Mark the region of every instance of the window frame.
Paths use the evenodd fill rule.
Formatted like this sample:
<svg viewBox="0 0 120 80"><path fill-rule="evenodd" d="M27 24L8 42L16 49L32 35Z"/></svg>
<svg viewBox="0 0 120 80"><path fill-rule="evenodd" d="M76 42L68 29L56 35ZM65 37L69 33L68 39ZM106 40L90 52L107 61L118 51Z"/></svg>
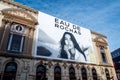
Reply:
<svg viewBox="0 0 120 80"><path fill-rule="evenodd" d="M25 29L25 25L20 24L13 22L10 27L10 31L8 39L7 46L6 48L7 52L16 53L22 53L23 51L24 44L25 38L25 32L26 34ZM16 49L14 49L16 45L17 45ZM22 29L17 29L20 27ZM15 39L17 38L20 40ZM15 45L13 45L14 42Z"/></svg>
<svg viewBox="0 0 120 80"><path fill-rule="evenodd" d="M107 57L105 53L105 49L104 46L99 46L100 53L102 61L102 63L106 64L107 63L108 63ZM103 59L103 57L104 57L104 58Z"/></svg>
<svg viewBox="0 0 120 80"><path fill-rule="evenodd" d="M17 53L22 53L23 51L24 40L24 36L15 34L11 34L10 32L9 36L7 49L8 52ZM16 49L16 51L10 48L14 47L12 45L12 41L14 41L14 36L21 37L20 43L18 43L19 47L19 48L18 52Z"/></svg>

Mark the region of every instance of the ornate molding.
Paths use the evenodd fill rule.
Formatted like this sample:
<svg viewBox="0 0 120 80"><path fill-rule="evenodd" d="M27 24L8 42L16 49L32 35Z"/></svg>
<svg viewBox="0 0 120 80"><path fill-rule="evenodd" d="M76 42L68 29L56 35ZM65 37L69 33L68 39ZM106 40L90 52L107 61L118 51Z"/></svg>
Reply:
<svg viewBox="0 0 120 80"><path fill-rule="evenodd" d="M23 67L22 68L23 72L29 72L30 68L30 61L25 59L25 61L23 58L22 62L23 60Z"/></svg>
<svg viewBox="0 0 120 80"><path fill-rule="evenodd" d="M3 10L2 9L2 13L8 15L12 15L22 17L28 20L32 21L36 21L37 23L37 21L33 16L26 12L20 9L8 8Z"/></svg>
<svg viewBox="0 0 120 80"><path fill-rule="evenodd" d="M76 68L79 69L80 68L79 64L76 64Z"/></svg>
<svg viewBox="0 0 120 80"><path fill-rule="evenodd" d="M54 65L59 66L60 66L60 64L58 62Z"/></svg>
<svg viewBox="0 0 120 80"><path fill-rule="evenodd" d="M32 29L37 23L37 19L35 19L35 17L28 13L20 9L8 8L6 9L4 9L1 11L4 16L3 20L14 22L21 23L25 25L30 26Z"/></svg>
<svg viewBox="0 0 120 80"><path fill-rule="evenodd" d="M104 35L91 30L91 33L97 35L102 36L100 37L108 38Z"/></svg>
<svg viewBox="0 0 120 80"><path fill-rule="evenodd" d="M106 40L99 36L97 37L93 40L96 44L97 47L101 46L105 46L103 47L107 49L108 44Z"/></svg>
<svg viewBox="0 0 120 80"><path fill-rule="evenodd" d="M30 8L27 6L25 6L16 2L9 0L2 0L3 2L17 7L21 8L34 13L37 14L38 14L38 11L32 8Z"/></svg>
<svg viewBox="0 0 120 80"><path fill-rule="evenodd" d="M63 64L64 69L66 69L67 66L66 62L64 63Z"/></svg>
<svg viewBox="0 0 120 80"><path fill-rule="evenodd" d="M48 66L50 69L53 65L51 61L48 62Z"/></svg>
<svg viewBox="0 0 120 80"><path fill-rule="evenodd" d="M109 44L97 41L96 44L97 47L102 46L104 46L105 49L107 49L107 45Z"/></svg>

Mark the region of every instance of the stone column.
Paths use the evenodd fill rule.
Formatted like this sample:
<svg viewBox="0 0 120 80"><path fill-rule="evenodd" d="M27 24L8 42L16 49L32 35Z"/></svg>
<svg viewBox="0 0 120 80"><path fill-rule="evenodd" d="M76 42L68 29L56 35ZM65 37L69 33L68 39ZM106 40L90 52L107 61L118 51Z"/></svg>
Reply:
<svg viewBox="0 0 120 80"><path fill-rule="evenodd" d="M9 40L8 41L10 32L10 27L11 23L9 22L8 22L4 25L4 29L1 41L0 48L1 51L6 51L7 44Z"/></svg>

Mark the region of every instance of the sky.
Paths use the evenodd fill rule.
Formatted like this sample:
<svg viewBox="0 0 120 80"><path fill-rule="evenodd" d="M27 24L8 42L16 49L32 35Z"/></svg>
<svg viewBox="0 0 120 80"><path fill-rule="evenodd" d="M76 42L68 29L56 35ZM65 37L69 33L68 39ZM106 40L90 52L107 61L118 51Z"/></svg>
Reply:
<svg viewBox="0 0 120 80"><path fill-rule="evenodd" d="M107 36L108 46L109 44L110 52L111 52L119 48L120 48L120 43L119 45L120 39L120 4L119 6L120 0L14 0L14 1L27 6L31 8L35 9L50 15L64 20L72 23L83 27L94 31L104 35Z"/></svg>

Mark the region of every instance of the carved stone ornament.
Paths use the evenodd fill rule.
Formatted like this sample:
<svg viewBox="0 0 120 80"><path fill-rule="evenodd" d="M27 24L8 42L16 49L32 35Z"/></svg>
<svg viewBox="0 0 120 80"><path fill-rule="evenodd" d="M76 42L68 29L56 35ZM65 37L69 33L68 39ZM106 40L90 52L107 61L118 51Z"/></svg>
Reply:
<svg viewBox="0 0 120 80"><path fill-rule="evenodd" d="M87 66L87 69L90 70L90 66Z"/></svg>
<svg viewBox="0 0 120 80"><path fill-rule="evenodd" d="M79 69L80 68L79 64L76 64L76 68Z"/></svg>
<svg viewBox="0 0 120 80"><path fill-rule="evenodd" d="M9 8L7 9L2 10L2 13L7 15L11 15L18 16L31 21L36 22L34 21L38 22L37 21L33 16L26 12L20 9Z"/></svg>
<svg viewBox="0 0 120 80"><path fill-rule="evenodd" d="M11 32L17 32L15 33L25 34L25 27L23 25L14 23L11 25Z"/></svg>
<svg viewBox="0 0 120 80"><path fill-rule="evenodd" d="M4 16L3 20L13 22L20 23L24 25L28 25L25 27L28 27L34 29L35 29L35 25L37 25L37 23L38 23L36 18L31 14L30 14L27 12L21 9L9 8L5 9L4 9L1 11Z"/></svg>
<svg viewBox="0 0 120 80"><path fill-rule="evenodd" d="M63 63L63 66L66 70L67 64L66 63Z"/></svg>
<svg viewBox="0 0 120 80"><path fill-rule="evenodd" d="M52 62L50 60L48 63L48 67L51 68L51 66L53 66Z"/></svg>
<svg viewBox="0 0 120 80"><path fill-rule="evenodd" d="M106 40L103 38L99 36L95 38L94 41L95 42L97 47L102 46L100 45L105 46L103 47L107 49L107 45L108 45Z"/></svg>
<svg viewBox="0 0 120 80"><path fill-rule="evenodd" d="M30 61L26 60L23 60L23 69L22 67L23 72L29 72L30 68L30 63L29 65Z"/></svg>

